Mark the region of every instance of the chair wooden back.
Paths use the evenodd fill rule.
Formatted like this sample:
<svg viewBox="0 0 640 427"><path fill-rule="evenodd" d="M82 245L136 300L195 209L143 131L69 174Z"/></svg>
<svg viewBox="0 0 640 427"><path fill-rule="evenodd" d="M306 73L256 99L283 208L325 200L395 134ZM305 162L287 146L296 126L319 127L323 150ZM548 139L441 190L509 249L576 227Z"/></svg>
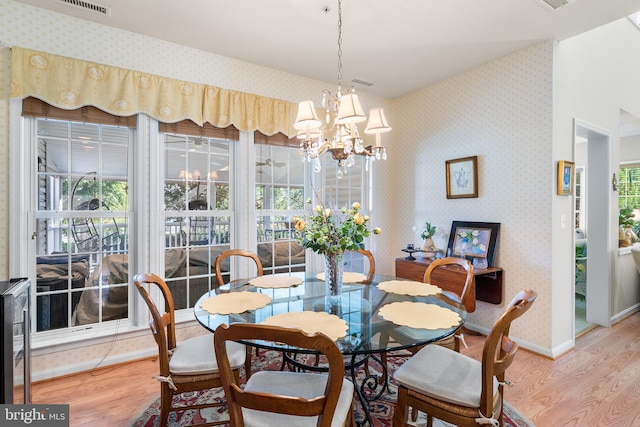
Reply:
<svg viewBox="0 0 640 427"><path fill-rule="evenodd" d="M217 328L214 334L214 341L216 357L229 411L231 427L242 427L244 424L242 412L242 407L261 411L302 416L319 416L318 426L327 427L331 425L332 418L338 402L344 376L344 364L341 353L334 341L322 333L307 334L299 329L257 324L237 323L229 326L223 324ZM233 374L226 352L226 341L250 340L257 339L283 343L300 348L316 350L326 356L328 364L328 378L324 395L309 399L272 394L244 391Z"/></svg>
<svg viewBox="0 0 640 427"><path fill-rule="evenodd" d="M164 280L155 274L145 273L139 273L134 278L134 282L139 293L149 308L151 315L151 319L149 325L159 350L159 354L160 376L166 376L170 375L169 366L170 351L176 347L175 321L174 305L170 290ZM150 290L153 285L160 290L164 300L164 312L161 314L144 285L149 285Z"/></svg>
<svg viewBox="0 0 640 427"><path fill-rule="evenodd" d="M445 291L455 294L461 303L465 305L467 312L471 312L475 311L476 305L476 297L474 269L472 265L467 259L456 257L447 257L436 259L431 262L427 268L424 275L423 282L439 286ZM458 269L442 268L438 267L453 266L459 265L466 273L464 281L461 281Z"/></svg>
<svg viewBox="0 0 640 427"><path fill-rule="evenodd" d="M240 256L250 258L254 260L256 265L257 271L257 276L263 276L263 267L261 262L258 256L253 252L240 249L233 249L231 250L224 251L216 257L215 262L215 275L218 286L222 286L224 282L221 269L221 265L224 260L232 256Z"/></svg>
<svg viewBox="0 0 640 427"><path fill-rule="evenodd" d="M480 409L483 414L492 414L494 399L494 375L499 383L499 391L501 396L506 369L512 364L519 347L516 342L512 341L509 337L511 322L523 315L531 306L537 297L537 293L531 290L523 290L514 297L506 310L494 325L484 344L482 359L482 390L480 402Z"/></svg>
<svg viewBox="0 0 640 427"><path fill-rule="evenodd" d="M367 258L368 262L369 269L365 280L361 281L361 283L366 284L371 284L373 280L375 273L375 259L371 251L364 249L359 248L357 251L349 251L352 252L356 252L362 255Z"/></svg>

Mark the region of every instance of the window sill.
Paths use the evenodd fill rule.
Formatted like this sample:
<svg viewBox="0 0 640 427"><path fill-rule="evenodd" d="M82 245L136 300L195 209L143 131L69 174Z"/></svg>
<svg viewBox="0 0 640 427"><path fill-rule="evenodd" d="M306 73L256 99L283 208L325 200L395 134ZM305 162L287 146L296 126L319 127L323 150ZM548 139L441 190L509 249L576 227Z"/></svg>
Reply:
<svg viewBox="0 0 640 427"><path fill-rule="evenodd" d="M32 355L37 356L62 351L72 350L113 341L115 336L120 339L127 338L133 338L148 333L148 327L143 327L130 324L111 324L107 325L89 325L85 328L69 329L65 329L42 333L32 335Z"/></svg>
<svg viewBox="0 0 640 427"><path fill-rule="evenodd" d="M140 325L136 325L128 321L126 324L119 324L115 323L104 325L89 325L85 328L70 329L66 329L37 334L32 335L32 356L39 356L57 352L73 350L90 346L113 342L115 340L121 340L149 336L151 333L147 324ZM193 316L192 310L187 310L191 313L176 313L176 329L179 329L192 326L197 323Z"/></svg>
<svg viewBox="0 0 640 427"><path fill-rule="evenodd" d="M640 243L636 243L630 246L618 248L618 256L623 256L632 254L631 253L631 249L640 247Z"/></svg>

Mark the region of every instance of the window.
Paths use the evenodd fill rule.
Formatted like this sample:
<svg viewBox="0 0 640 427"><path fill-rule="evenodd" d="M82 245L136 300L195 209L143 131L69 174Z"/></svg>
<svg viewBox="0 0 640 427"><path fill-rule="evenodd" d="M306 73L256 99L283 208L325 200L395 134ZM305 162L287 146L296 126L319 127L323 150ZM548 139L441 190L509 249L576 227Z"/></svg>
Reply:
<svg viewBox="0 0 640 427"><path fill-rule="evenodd" d="M333 161L325 166L326 185L330 190L326 197L337 207L351 206L355 202L359 202L362 207L362 213L370 215L371 205L370 200L365 190L366 184L371 177L368 162L371 162L371 158L361 157L357 157L354 165L347 169L347 173L340 179L335 178L338 168L337 162ZM344 270L366 274L368 273L368 263L362 255L348 252L343 255ZM369 242L367 242L367 248L370 249Z"/></svg>
<svg viewBox="0 0 640 427"><path fill-rule="evenodd" d="M164 236L165 240L164 277L172 293L176 309L191 308L200 296L215 287L214 261L216 256L223 251L231 248L232 238L234 234L233 223L234 212L232 204L233 196L231 181L233 174L231 159L232 146L237 140L238 131L217 129L209 125L197 127L199 135L194 135L191 125L172 129L192 134L162 133L164 150ZM163 125L161 131L171 130Z"/></svg>
<svg viewBox="0 0 640 427"><path fill-rule="evenodd" d="M618 193L618 203L620 209L627 208L632 209L632 212L636 221L640 218L640 164L636 162L621 165L619 170ZM640 234L640 223L636 222L632 229L633 233Z"/></svg>
<svg viewBox="0 0 640 427"><path fill-rule="evenodd" d="M619 171L618 194L619 208L629 208L636 209L640 208L640 164L625 164L620 167Z"/></svg>
<svg viewBox="0 0 640 427"><path fill-rule="evenodd" d="M130 211L129 161L133 130L125 127L38 118L35 122L37 145L33 164L37 166L37 205L35 210L36 230L36 331L40 332L75 326L84 326L129 317L128 254Z"/></svg>
<svg viewBox="0 0 640 427"><path fill-rule="evenodd" d="M230 248L247 248L257 253L263 262L265 274L305 270L319 271L323 268L316 256L309 257L293 236L293 217L306 212L305 200L316 195L334 206L346 206L358 200L368 214L370 176L361 157L341 180L336 179L337 162L327 154L323 156L323 173L315 174L301 159L296 141L283 136L242 133L233 128L219 129L209 125L198 126L188 121L171 124L158 123L144 115L136 117L116 117L91 107L74 110L60 110L33 99L23 101L24 135L32 143L19 146L27 160L21 161L21 182L27 183L26 205L12 206L12 215L26 216L32 211L34 220L21 222L22 234L36 237L14 243L30 260L20 259L20 273L35 278L34 311L35 339L56 343L113 332L113 325L125 320L127 327L138 328L136 321L147 317L136 311L137 294L131 281L133 272L150 271L163 275L169 286L182 319L193 319L189 312L198 298L215 286L214 260L219 253ZM232 264L222 268L225 274L237 267Z"/></svg>
<svg viewBox="0 0 640 427"><path fill-rule="evenodd" d="M297 147L269 145L270 141L282 139L282 136L270 137L264 137L256 136L255 151L255 190L256 226L258 247L257 252L262 262L265 274L281 273L293 271L304 271L305 257L305 250L296 242L293 217L304 213L304 177L305 165L302 161Z"/></svg>

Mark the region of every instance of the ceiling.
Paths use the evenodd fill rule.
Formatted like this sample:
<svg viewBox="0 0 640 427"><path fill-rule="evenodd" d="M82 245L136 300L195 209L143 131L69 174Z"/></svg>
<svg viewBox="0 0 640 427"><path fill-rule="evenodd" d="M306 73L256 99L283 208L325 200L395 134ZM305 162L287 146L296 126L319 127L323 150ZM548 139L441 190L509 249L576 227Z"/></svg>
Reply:
<svg viewBox="0 0 640 427"><path fill-rule="evenodd" d="M370 86L355 84L356 89L389 98L398 97L484 63L548 39L563 40L618 19L640 10L640 0L569 0L568 4L554 9L539 0L344 0L342 15L342 84L348 87L353 79L374 83ZM15 0L27 4L252 63L327 82L338 82L338 36L337 0L165 0L98 0L94 2L111 8L109 16L67 5L54 0ZM560 5L567 0L547 0Z"/></svg>

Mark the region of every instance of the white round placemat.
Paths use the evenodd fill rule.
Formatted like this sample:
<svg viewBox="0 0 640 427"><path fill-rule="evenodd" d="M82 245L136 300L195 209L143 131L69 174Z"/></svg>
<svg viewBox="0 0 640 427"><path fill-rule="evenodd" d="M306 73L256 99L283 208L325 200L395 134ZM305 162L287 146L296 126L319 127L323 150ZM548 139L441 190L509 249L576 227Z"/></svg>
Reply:
<svg viewBox="0 0 640 427"><path fill-rule="evenodd" d="M298 328L307 333L312 333L319 332L323 333L335 341L340 338L345 337L348 329L346 321L335 315L324 312L302 311L298 312L289 312L271 316L265 319L262 324L294 328Z"/></svg>
<svg viewBox="0 0 640 427"><path fill-rule="evenodd" d="M454 327L460 324L461 318L459 314L449 309L433 304L418 302L405 301L403 302L393 302L382 307L379 311L379 315L386 320L401 326L408 326L414 328L433 330L437 329Z"/></svg>
<svg viewBox="0 0 640 427"><path fill-rule="evenodd" d="M286 288L300 285L304 281L299 277L284 275L267 275L253 278L248 283L256 287L265 288Z"/></svg>
<svg viewBox="0 0 640 427"><path fill-rule="evenodd" d="M208 298L201 303L201 308L212 314L233 314L242 313L246 311L255 310L263 307L271 302L271 298L267 295L257 292L250 292L244 291L242 292L234 292L221 294Z"/></svg>
<svg viewBox="0 0 640 427"><path fill-rule="evenodd" d="M378 289L382 290L388 293L413 296L426 296L435 295L441 293L441 289L437 286L426 283L414 281L390 280L378 284Z"/></svg>
<svg viewBox="0 0 640 427"><path fill-rule="evenodd" d="M366 277L364 274L355 272L344 272L343 275L343 284L359 283L360 282L366 279ZM325 279L325 274L326 273L322 272L318 274L317 273L316 279L324 281Z"/></svg>

